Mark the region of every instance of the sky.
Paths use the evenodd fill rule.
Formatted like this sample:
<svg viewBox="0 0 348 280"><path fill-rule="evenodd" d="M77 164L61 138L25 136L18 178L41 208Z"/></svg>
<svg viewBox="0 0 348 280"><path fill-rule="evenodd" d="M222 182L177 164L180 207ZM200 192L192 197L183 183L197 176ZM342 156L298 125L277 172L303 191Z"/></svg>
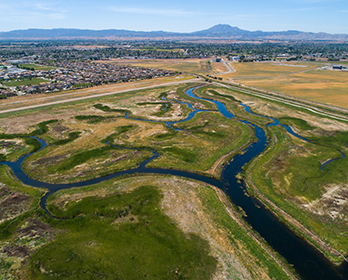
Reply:
<svg viewBox="0 0 348 280"><path fill-rule="evenodd" d="M72 28L100 30L105 29L122 29L142 31L155 31L160 30L178 32L191 32L206 29L218 24L228 24L247 30L277 31L296 30L314 32L324 32L338 34L343 33L348 34L348 0L227 0L201 1L179 0L172 1L154 0L117 1L107 0L92 1L88 0L15 0L9 1L1 0L0 5L0 31L7 31L20 29L39 28L47 29L58 28Z"/></svg>

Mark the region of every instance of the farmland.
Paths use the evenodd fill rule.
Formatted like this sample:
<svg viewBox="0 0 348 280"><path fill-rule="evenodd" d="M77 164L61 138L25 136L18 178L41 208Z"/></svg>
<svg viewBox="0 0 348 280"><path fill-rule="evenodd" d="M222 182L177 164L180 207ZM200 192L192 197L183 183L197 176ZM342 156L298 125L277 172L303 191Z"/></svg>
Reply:
<svg viewBox="0 0 348 280"><path fill-rule="evenodd" d="M236 82L244 84L258 88L285 94L301 99L319 102L348 109L348 99L347 95L348 81L348 72L336 71L321 69L317 69L326 65L325 63L311 62L298 62L296 63L284 62L284 64L276 63L236 63L232 64L237 71L224 77L232 79ZM285 63L292 66L284 66Z"/></svg>

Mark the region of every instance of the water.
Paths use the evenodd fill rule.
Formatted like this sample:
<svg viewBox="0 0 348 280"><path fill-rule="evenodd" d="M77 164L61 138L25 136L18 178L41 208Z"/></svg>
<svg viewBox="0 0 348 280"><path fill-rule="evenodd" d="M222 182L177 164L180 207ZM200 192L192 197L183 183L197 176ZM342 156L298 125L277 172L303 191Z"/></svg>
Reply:
<svg viewBox="0 0 348 280"><path fill-rule="evenodd" d="M223 168L220 179L218 180L201 175L184 171L164 169L148 168L145 166L160 155L153 150L153 156L143 162L136 168L119 172L103 177L93 179L86 181L68 184L51 184L37 181L27 176L21 168L21 164L30 154L20 159L16 162L3 162L12 169L16 177L29 186L47 188L49 192L40 200L40 206L51 216L46 207L47 198L53 193L59 190L75 187L81 187L91 185L123 175L139 173L169 174L193 179L204 182L217 187L225 191L235 205L242 207L247 215L245 219L252 227L256 231L278 252L293 266L302 279L333 279L348 279L348 266L345 261L339 268L333 265L317 250L302 239L297 236L271 212L264 207L258 200L244 195L245 187L243 183L239 183L235 176L242 171L242 167L264 151L267 146L267 140L265 132L263 129L246 121L242 121L254 127L258 141L252 144L244 151L245 153L235 156L232 161ZM215 103L221 114L230 119L234 117L221 102L197 97L190 88L186 93L191 97ZM294 133L290 127L284 126L288 132L301 139L308 141L308 140ZM194 111L185 120L191 119L200 110L196 110L191 107ZM45 147L46 143L42 140L36 138L42 145L41 149ZM273 118L274 123L270 125L279 125L279 121ZM250 112L249 106L243 105L248 112ZM177 122L170 122L171 125Z"/></svg>

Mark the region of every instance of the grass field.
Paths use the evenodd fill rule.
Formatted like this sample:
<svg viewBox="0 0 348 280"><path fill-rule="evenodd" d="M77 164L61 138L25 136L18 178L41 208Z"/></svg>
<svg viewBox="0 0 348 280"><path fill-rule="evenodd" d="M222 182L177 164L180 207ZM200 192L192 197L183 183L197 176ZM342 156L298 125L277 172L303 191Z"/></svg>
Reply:
<svg viewBox="0 0 348 280"><path fill-rule="evenodd" d="M273 63L235 63L232 65L236 68L237 72L228 75L228 78L233 79L237 82L251 86L272 91L278 92L303 99L318 102L324 103L344 108L348 108L348 72L344 72L327 70L318 70L314 69L324 65L325 64L302 62L297 63L308 67L293 67L281 65L276 65ZM291 65L297 65L292 63Z"/></svg>
<svg viewBox="0 0 348 280"><path fill-rule="evenodd" d="M24 78L24 79L18 81L14 81L4 82L3 84L10 87L23 86L39 85L41 83L47 82L46 80L39 78L31 78L33 79L28 78Z"/></svg>
<svg viewBox="0 0 348 280"><path fill-rule="evenodd" d="M34 71L41 71L39 70L45 71L53 69L56 69L53 67L43 65L35 64L21 64L21 67L29 68L31 68L29 69L34 68Z"/></svg>

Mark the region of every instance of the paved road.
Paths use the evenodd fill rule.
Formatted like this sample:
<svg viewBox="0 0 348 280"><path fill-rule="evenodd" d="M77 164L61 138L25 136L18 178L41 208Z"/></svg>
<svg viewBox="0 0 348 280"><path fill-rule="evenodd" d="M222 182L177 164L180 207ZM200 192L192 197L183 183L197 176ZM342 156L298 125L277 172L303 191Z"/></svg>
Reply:
<svg viewBox="0 0 348 280"><path fill-rule="evenodd" d="M94 98L117 94L126 92L133 91L148 89L164 86L168 86L172 85L183 84L189 82L197 82L202 80L196 78L192 79L174 82L162 83L150 86L146 86L132 89L128 89L97 94L92 95L88 96L71 98L69 99L50 102L48 102L41 104L25 106L18 108L9 109L5 110L0 110L0 114L2 114L19 111L36 108L59 104L72 102L77 101ZM64 95L64 94L57 96L58 95L45 97L30 100L30 101L35 100L48 100L49 98L58 97L65 97L69 95L79 94L75 92L75 93L68 94ZM23 101L15 102L13 103L28 102L28 99L27 101ZM105 89L101 89L98 91L105 91ZM6 105L10 104L14 104L12 103L7 103Z"/></svg>

